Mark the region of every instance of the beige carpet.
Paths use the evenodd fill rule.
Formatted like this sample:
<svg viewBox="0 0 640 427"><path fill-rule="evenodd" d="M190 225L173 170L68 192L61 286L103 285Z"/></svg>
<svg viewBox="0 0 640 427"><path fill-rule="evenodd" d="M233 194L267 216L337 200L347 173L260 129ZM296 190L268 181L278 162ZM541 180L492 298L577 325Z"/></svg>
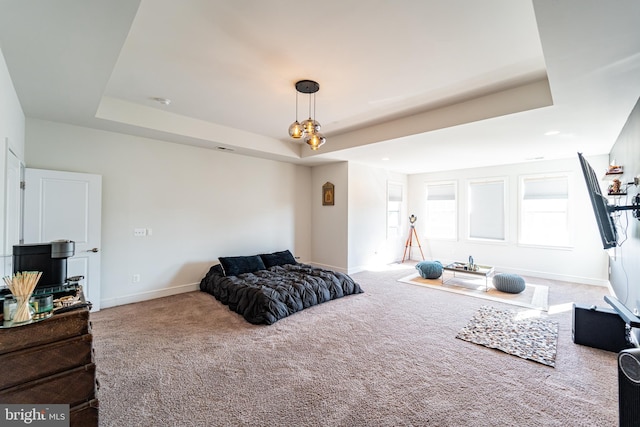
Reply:
<svg viewBox="0 0 640 427"><path fill-rule="evenodd" d="M549 286L534 283L536 279L526 278L526 286L524 292L517 294L512 294L499 291L493 287L490 278L487 283L483 277L463 277L459 276L454 278L447 277L444 283L440 279L424 279L416 272L398 280L402 282L438 290L455 293L478 298L505 303L517 306L536 309L545 311L548 310L548 300Z"/></svg>
<svg viewBox="0 0 640 427"><path fill-rule="evenodd" d="M571 301L602 305L605 289L585 285L546 283L550 287L549 316L560 324L555 369L454 338L482 304L509 309L510 305L444 292L434 292L396 281L410 273L408 268L383 272L364 272L353 275L367 293L338 299L297 313L270 326L252 326L208 294L194 292L103 310L92 315L101 426L532 426L612 426L617 424L617 367L616 354L574 344L571 340Z"/></svg>

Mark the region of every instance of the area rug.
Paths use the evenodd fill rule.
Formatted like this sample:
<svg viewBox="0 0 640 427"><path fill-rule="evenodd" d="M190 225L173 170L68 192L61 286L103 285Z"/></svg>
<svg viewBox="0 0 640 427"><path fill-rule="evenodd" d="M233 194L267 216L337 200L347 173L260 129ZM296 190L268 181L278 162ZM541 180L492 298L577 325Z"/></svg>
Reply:
<svg viewBox="0 0 640 427"><path fill-rule="evenodd" d="M548 286L535 284L527 280L525 289L522 293L516 294L512 294L499 291L492 286L491 279L488 279L488 286L484 277L458 277L447 279L443 285L442 279L424 279L417 273L415 273L397 280L401 282L424 287L434 289L505 303L512 305L544 311L548 311L548 296L549 290ZM486 285L489 290L484 290Z"/></svg>
<svg viewBox="0 0 640 427"><path fill-rule="evenodd" d="M502 351L509 354L550 366L555 367L556 352L558 333L558 323L545 318L530 317L530 312L517 312L513 310L501 310L494 307L482 306L467 325L457 334L456 338Z"/></svg>

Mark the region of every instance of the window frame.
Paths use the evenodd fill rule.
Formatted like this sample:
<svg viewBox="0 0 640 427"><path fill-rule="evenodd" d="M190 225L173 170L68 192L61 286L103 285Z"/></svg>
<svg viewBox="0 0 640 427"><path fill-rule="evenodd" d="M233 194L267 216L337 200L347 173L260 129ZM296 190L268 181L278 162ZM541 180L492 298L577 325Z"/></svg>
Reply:
<svg viewBox="0 0 640 427"><path fill-rule="evenodd" d="M428 181L424 183L424 193L425 197L424 208L424 213L426 225L425 226L425 234L429 240L452 241L459 241L459 216L460 206L458 182L457 180L447 180L445 181ZM446 237L434 236L430 234L431 228L428 223L429 219L429 197L428 199L429 192L428 190L429 186L443 186L446 185L453 185L454 205L454 231L452 237Z"/></svg>
<svg viewBox="0 0 640 427"><path fill-rule="evenodd" d="M569 172L553 172L549 173L545 173L521 175L518 178L518 229L517 242L518 246L527 247L545 248L550 249L563 250L572 249L574 238L571 226L571 192L573 178L573 174ZM566 210L565 214L567 239L563 244L546 244L527 242L523 242L524 220L525 181L532 180L558 179L559 178L566 178L567 193L566 198Z"/></svg>
<svg viewBox="0 0 640 427"><path fill-rule="evenodd" d="M401 236L402 232L401 228L403 223L402 219L403 217L403 206L405 194L405 186L402 182L396 181L387 181L386 196L386 213L385 217L386 225L386 239L392 239L397 238ZM389 218L391 210L390 211L391 186L396 186L400 188L400 201L393 201L398 203L398 210L393 212L397 212L398 218L397 231L395 235L390 232L390 228L391 230Z"/></svg>

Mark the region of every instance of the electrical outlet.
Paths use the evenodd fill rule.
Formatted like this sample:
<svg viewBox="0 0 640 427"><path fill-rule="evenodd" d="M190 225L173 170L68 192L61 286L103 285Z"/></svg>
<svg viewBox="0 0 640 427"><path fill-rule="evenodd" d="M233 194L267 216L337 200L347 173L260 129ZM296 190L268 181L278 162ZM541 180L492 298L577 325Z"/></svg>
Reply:
<svg viewBox="0 0 640 427"><path fill-rule="evenodd" d="M134 236L139 237L143 237L147 235L147 229L145 228L135 228L134 231Z"/></svg>
<svg viewBox="0 0 640 427"><path fill-rule="evenodd" d="M132 283L139 283L141 279L141 278L140 274L133 274L132 277Z"/></svg>

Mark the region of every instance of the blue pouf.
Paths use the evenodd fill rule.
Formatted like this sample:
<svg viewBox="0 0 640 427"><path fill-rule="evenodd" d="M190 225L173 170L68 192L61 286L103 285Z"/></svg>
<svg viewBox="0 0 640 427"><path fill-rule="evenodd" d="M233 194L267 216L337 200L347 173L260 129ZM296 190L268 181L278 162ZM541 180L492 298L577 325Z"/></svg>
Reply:
<svg viewBox="0 0 640 427"><path fill-rule="evenodd" d="M435 279L439 278L442 274L443 270L442 265L439 261L423 261L418 263L415 267L419 272L422 278L429 279Z"/></svg>
<svg viewBox="0 0 640 427"><path fill-rule="evenodd" d="M500 273L493 276L493 284L496 289L503 292L516 294L517 293L521 293L526 287L524 279L520 276L516 274Z"/></svg>

